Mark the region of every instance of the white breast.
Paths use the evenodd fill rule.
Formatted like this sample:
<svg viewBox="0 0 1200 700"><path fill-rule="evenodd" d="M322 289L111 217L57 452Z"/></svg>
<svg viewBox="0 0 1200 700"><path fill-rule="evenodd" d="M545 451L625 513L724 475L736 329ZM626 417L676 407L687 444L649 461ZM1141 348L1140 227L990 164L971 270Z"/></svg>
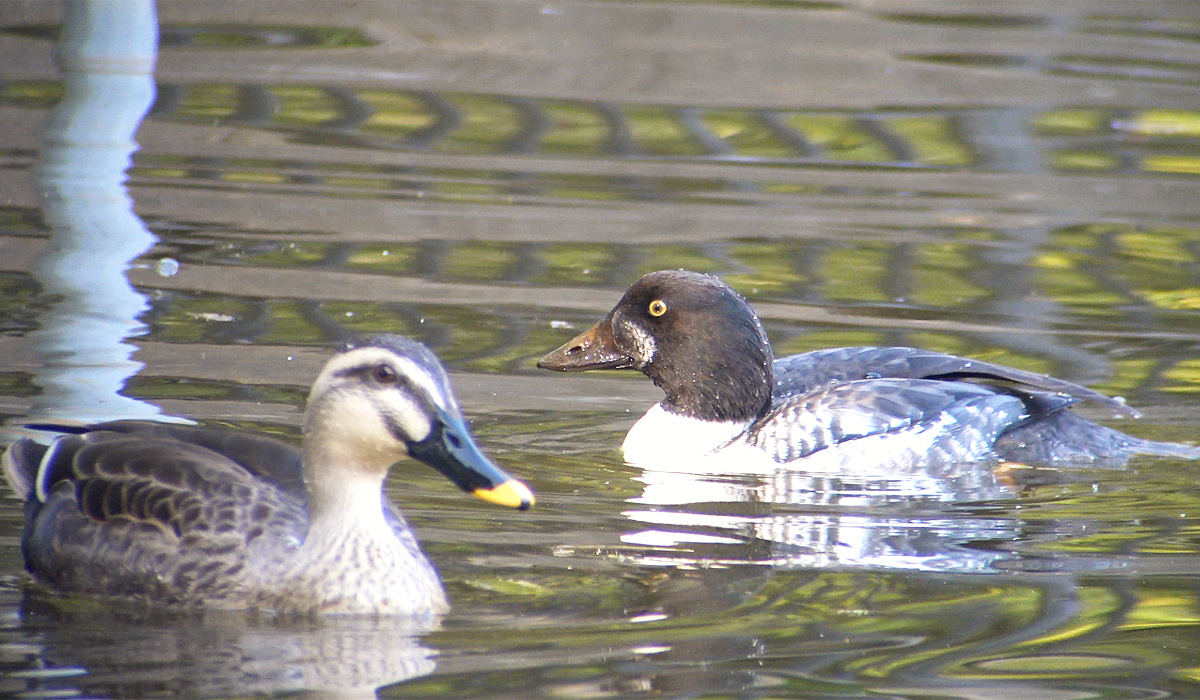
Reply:
<svg viewBox="0 0 1200 700"><path fill-rule="evenodd" d="M630 429L623 443L622 448L626 461L632 464L647 466L661 465L665 463L681 463L707 454L741 434L750 425L749 421L726 422L701 420L670 413L659 404L655 404Z"/></svg>

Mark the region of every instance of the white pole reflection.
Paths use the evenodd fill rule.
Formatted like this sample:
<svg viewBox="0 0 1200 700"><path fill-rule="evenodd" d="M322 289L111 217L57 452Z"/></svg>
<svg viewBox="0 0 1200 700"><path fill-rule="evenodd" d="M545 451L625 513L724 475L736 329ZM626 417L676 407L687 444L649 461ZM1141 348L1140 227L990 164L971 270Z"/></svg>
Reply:
<svg viewBox="0 0 1200 700"><path fill-rule="evenodd" d="M155 416L159 407L120 395L126 381L144 366L131 358L136 348L124 340L146 332L138 317L148 308L145 298L131 286L125 274L131 262L158 241L133 212L133 204L124 183L136 144L133 136L153 102L158 33L155 5L152 0L66 1L63 32L57 47L57 59L65 80L64 100L51 112L36 177L43 197L43 218L51 231L49 245L35 264L34 277L57 302L40 319L40 329L30 334L43 365L33 380L42 390L33 404L29 421L52 419L88 421Z"/></svg>

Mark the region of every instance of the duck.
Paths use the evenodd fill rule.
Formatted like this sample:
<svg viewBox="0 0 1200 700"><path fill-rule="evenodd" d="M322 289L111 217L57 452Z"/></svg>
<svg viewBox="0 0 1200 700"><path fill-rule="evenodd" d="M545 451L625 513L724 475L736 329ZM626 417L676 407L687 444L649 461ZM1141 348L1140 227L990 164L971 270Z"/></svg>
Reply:
<svg viewBox="0 0 1200 700"><path fill-rule="evenodd" d="M1200 458L1200 447L1141 439L1093 422L1072 409L1077 403L1090 402L1117 415L1138 416L1125 402L1069 381L981 360L910 347L847 347L826 349L775 359L759 316L747 301L717 277L685 270L662 270L644 275L630 286L613 309L595 325L539 359L538 367L559 372L634 369L649 377L666 395L631 426L621 446L627 463L659 466L704 457L724 457L718 462L732 471L772 470L778 467L834 474L864 473L883 474L975 462L1013 465L1122 464L1137 453L1191 459Z"/></svg>
<svg viewBox="0 0 1200 700"><path fill-rule="evenodd" d="M117 598L181 608L252 610L273 614L354 614L441 615L450 607L441 581L402 514L382 491L390 467L407 456L433 467L461 489L489 502L524 510L535 503L531 490L487 459L470 434L443 366L426 346L400 335L376 335L353 339L335 352L316 377L305 408L300 447L263 435L225 428L139 420L119 420L79 427L39 425L31 428L57 430L49 444L22 437L7 448L1 461L7 481L26 502L22 544L25 567L37 583L64 593Z"/></svg>

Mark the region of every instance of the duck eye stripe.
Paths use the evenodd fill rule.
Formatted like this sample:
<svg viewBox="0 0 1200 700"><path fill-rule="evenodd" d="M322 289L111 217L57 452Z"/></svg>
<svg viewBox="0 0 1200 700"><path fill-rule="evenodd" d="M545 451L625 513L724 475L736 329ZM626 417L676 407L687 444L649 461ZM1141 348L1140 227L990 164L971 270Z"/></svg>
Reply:
<svg viewBox="0 0 1200 700"><path fill-rule="evenodd" d="M431 404L443 409L453 406L450 387L440 366L432 366L427 363L370 348L349 351L343 355L340 364L328 370L332 377L343 380L378 383L374 375L377 369L385 365L397 374L396 379L385 386L406 390L412 394L421 396Z"/></svg>

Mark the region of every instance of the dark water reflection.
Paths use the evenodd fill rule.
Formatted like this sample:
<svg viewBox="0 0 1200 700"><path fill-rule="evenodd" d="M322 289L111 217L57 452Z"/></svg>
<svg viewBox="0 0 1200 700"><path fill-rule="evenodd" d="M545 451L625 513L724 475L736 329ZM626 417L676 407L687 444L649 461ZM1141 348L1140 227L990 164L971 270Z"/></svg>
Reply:
<svg viewBox="0 0 1200 700"><path fill-rule="evenodd" d="M547 376L533 362L597 318L640 273L678 266L719 274L756 303L779 355L845 344L912 344L1050 372L1126 398L1147 416L1119 427L1151 439L1194 440L1200 417L1200 76L1195 58L1200 16L1188 3L1032 2L970 10L922 0L854 3L205 2L160 2L157 96L141 129L128 183L133 213L112 167L79 180L118 188L125 213L96 215L98 225L122 220L158 238L128 273L145 311L113 336L136 347L120 405L296 436L303 398L332 341L363 331L403 332L427 342L446 360L480 443L539 493L537 508L517 514L465 502L432 472L398 468L389 485L445 578L455 611L425 628L396 621L291 621L171 614L21 592L18 502L0 502L0 694L206 697L297 693L398 697L906 697L1139 698L1197 694L1200 493L1192 464L1148 459L1118 470L992 472L975 466L862 482L805 475L674 475L626 466L615 449L628 426L658 395L639 377ZM47 412L46 370L58 359L38 344L61 297L33 272L62 226L34 165L46 161L49 117L70 89L51 58L65 18L57 3L11 3L0 15L0 411L11 425Z"/></svg>

